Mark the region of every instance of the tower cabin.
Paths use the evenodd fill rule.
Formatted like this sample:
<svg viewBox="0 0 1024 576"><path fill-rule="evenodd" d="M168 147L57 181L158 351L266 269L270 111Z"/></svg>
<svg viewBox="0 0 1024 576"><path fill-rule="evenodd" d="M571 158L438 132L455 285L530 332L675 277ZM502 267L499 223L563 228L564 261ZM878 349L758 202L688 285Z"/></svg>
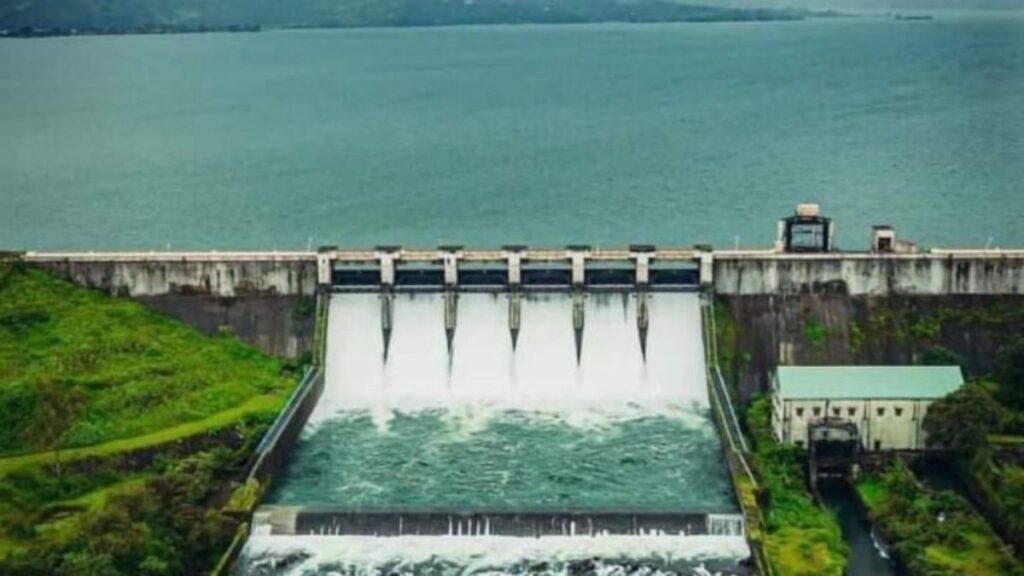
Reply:
<svg viewBox="0 0 1024 576"><path fill-rule="evenodd" d="M926 449L923 421L930 404L964 385L960 368L956 366L825 366L803 367L779 366L772 377L772 424L774 435L779 442L807 450L813 442L841 437L848 441L857 440L862 451L881 451L890 450L913 451Z"/></svg>
<svg viewBox="0 0 1024 576"><path fill-rule="evenodd" d="M788 253L826 253L833 250L834 226L832 220L821 215L820 207L816 204L798 204L793 215L779 220L776 243L776 250Z"/></svg>

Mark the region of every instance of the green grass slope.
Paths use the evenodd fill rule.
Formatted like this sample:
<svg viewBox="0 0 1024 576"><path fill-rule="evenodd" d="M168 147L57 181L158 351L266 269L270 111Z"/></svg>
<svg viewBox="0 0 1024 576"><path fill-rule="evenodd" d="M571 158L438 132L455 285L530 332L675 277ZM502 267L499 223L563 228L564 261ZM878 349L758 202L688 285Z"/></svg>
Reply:
<svg viewBox="0 0 1024 576"><path fill-rule="evenodd" d="M65 447L85 447L143 436L178 427L187 433L189 423L212 422L241 415L238 408L247 404L255 410L270 411L277 409L296 379L284 371L283 363L229 337L208 337L187 326L156 313L135 302L112 297L68 283L35 269L9 266L0 272L0 457L31 453L41 449L27 433L37 399L37 387L45 380L54 380L66 389L80 388L86 400L83 412L68 435Z"/></svg>
<svg viewBox="0 0 1024 576"><path fill-rule="evenodd" d="M747 409L747 426L754 443L753 461L761 483L761 503L766 522L765 548L775 572L781 576L841 576L845 571L847 550L835 514L815 504L805 484L805 474L799 460L799 453L795 448L778 444L771 435L770 406L768 397L761 397L754 400Z"/></svg>

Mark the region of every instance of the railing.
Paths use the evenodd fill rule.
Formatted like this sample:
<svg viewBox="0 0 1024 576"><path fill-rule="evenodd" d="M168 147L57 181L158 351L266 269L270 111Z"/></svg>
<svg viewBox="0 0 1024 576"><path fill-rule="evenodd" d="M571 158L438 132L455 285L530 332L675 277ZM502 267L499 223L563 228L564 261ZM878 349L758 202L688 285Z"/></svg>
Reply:
<svg viewBox="0 0 1024 576"><path fill-rule="evenodd" d="M717 362L717 354L715 340L717 335L713 330L713 315L707 297L702 297L701 307L702 313L702 319L705 341L706 373L711 393L711 399L729 447L729 451L737 456L745 474L756 488L757 482L747 462L748 448L733 407L728 392L725 388Z"/></svg>
<svg viewBox="0 0 1024 576"><path fill-rule="evenodd" d="M740 448L745 455L750 452L735 412L733 404L720 369L719 361L717 335L717 327L713 303L708 303L706 307L706 313L710 323L710 339L711 363L709 367L711 374L713 385L718 392L721 401L727 409L727 422L731 427L735 437L738 441Z"/></svg>
<svg viewBox="0 0 1024 576"><path fill-rule="evenodd" d="M725 437L728 445L725 454L733 487L740 504L745 527L744 531L757 572L763 576L774 576L775 572L764 548L764 522L756 501L758 489L757 480L748 462L749 450L718 365L717 331L712 304L709 296L703 294L701 302L702 325L705 342L706 374L716 427L721 435Z"/></svg>
<svg viewBox="0 0 1024 576"><path fill-rule="evenodd" d="M293 392L285 406L278 415L273 424L261 440L256 449L257 459L248 474L247 481L257 479L263 468L266 457L277 443L285 427L293 417L296 411L309 393L320 374L319 368L314 366L308 366L299 384Z"/></svg>
<svg viewBox="0 0 1024 576"><path fill-rule="evenodd" d="M330 293L319 292L316 298L315 322L314 327L314 336L312 345L313 349L313 362L315 366L323 367L325 364L326 348L327 318L329 310L330 300Z"/></svg>

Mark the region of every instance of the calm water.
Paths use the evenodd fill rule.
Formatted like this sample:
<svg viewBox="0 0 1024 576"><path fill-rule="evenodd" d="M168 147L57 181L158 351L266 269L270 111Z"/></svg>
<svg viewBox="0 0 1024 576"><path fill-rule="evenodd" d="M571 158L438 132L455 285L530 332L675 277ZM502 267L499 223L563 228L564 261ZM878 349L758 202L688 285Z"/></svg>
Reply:
<svg viewBox="0 0 1024 576"><path fill-rule="evenodd" d="M894 563L888 558L888 551L883 552L882 545L872 532L872 527L864 511L858 508L857 499L852 487L844 480L822 480L819 486L824 504L834 511L838 519L844 540L849 547L850 553L847 566L844 576L896 576L897 572Z"/></svg>
<svg viewBox="0 0 1024 576"><path fill-rule="evenodd" d="M925 244L1024 244L1024 196L1024 17L951 15L929 23L872 19L760 24L549 26L351 31L291 31L228 35L65 38L0 41L0 247L67 248L303 247L308 243L433 245L444 241L479 245L654 242L665 243L768 244L776 219L799 201L816 200L839 221L839 241L847 247L865 246L869 224L887 221Z"/></svg>

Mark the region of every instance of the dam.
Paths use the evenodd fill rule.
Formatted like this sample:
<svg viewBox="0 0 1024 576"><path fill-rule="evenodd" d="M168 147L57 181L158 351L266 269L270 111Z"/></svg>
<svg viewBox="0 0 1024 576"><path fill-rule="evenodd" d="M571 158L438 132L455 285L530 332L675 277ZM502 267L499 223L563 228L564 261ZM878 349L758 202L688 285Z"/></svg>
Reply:
<svg viewBox="0 0 1024 576"><path fill-rule="evenodd" d="M540 249L516 246L481 251L452 246L414 250L391 246L278 253L24 253L17 257L86 285L150 302L172 314L200 303L232 328L268 322L288 333L298 316L262 315L264 302L316 300L316 311L286 349L310 349L317 362L259 448L251 476L270 488L252 518L251 536L239 562L241 572L254 574L524 572L542 562L554 574L599 560L603 566L649 566L672 573L748 573L752 549L729 475L743 472L743 445L709 346L708 293L733 308L733 313L764 318L743 325L772 335L761 362L792 362L792 335L796 308L865 302L875 298L1002 298L1024 294L1024 250L935 249L912 253L860 252L793 253L779 250L721 250L638 246L615 249L574 246Z"/></svg>
<svg viewBox="0 0 1024 576"><path fill-rule="evenodd" d="M513 574L536 562L554 562L553 574L585 562L636 562L673 573L692 574L708 568L723 574L746 574L744 526L710 410L698 262L683 260L645 270L647 282L638 282L636 266L615 262L587 269L574 248L566 262L541 261L502 267L489 263L460 267L453 249L438 260L396 265L388 250L378 250L376 266L336 263L324 278L331 284L322 296L325 320L322 374L293 448L279 462L268 494L254 515L251 536L240 561L243 573L327 573L343 564L355 572L449 573L448 568L487 559L493 569ZM448 550L417 558L416 548Z"/></svg>

